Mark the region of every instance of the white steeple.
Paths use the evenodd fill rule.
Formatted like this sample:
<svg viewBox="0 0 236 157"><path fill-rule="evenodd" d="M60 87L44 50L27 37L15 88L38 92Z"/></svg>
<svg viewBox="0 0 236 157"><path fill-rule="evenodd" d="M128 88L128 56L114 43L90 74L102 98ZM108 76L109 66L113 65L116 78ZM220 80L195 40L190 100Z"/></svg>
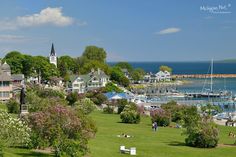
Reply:
<svg viewBox="0 0 236 157"><path fill-rule="evenodd" d="M57 58L56 53L54 49L54 44L52 43L51 51L49 57L50 63L54 64L57 68Z"/></svg>

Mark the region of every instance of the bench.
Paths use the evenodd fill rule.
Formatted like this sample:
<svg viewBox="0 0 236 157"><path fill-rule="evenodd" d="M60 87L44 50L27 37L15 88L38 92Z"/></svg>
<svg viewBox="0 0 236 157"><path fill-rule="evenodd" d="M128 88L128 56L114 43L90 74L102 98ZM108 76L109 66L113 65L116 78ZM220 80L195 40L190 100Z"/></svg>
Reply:
<svg viewBox="0 0 236 157"><path fill-rule="evenodd" d="M136 155L136 147L131 147L130 149L126 149L125 146L120 146L120 152L123 153L129 153L131 155Z"/></svg>

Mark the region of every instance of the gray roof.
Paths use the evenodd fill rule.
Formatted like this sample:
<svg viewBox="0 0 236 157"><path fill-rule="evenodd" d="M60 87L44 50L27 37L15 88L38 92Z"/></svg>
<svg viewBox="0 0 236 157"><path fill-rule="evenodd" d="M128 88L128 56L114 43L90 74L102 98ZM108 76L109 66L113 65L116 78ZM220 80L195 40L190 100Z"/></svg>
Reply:
<svg viewBox="0 0 236 157"><path fill-rule="evenodd" d="M11 76L4 72L1 72L0 75L0 81L11 81Z"/></svg>
<svg viewBox="0 0 236 157"><path fill-rule="evenodd" d="M70 77L70 81L73 82L79 77L83 79L85 81L83 82L88 82L89 81L94 77L101 78L105 78L103 77L108 78L110 77L106 75L103 71L99 70L99 73L98 71L90 72L89 74L81 75L71 75Z"/></svg>
<svg viewBox="0 0 236 157"><path fill-rule="evenodd" d="M24 74L13 74L12 73L11 78L13 81L16 80L20 81L24 80Z"/></svg>
<svg viewBox="0 0 236 157"><path fill-rule="evenodd" d="M5 62L5 63L1 65L1 69L4 71L10 71L11 70L9 65Z"/></svg>

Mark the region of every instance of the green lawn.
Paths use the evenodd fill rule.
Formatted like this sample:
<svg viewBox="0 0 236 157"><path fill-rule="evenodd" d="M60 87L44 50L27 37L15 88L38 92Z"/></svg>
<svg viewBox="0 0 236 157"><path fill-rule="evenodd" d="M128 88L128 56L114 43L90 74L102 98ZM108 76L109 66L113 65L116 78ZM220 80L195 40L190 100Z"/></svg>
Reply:
<svg viewBox="0 0 236 157"><path fill-rule="evenodd" d="M127 147L136 147L137 152L137 156L144 157L181 157L185 156L198 157L234 157L236 154L236 146L220 146L216 148L212 149L207 149L195 148L189 147L184 145L184 139L185 137L181 135L182 131L181 129L171 128L168 127L164 128L159 128L158 132L153 132L151 129L151 123L149 117L143 118L142 119L140 124L126 124L120 123L119 115L115 115L105 114L98 112L96 112L91 115L96 122L98 127L98 131L95 138L91 140L89 144L91 152L90 156L95 157L109 157L130 156L127 154L119 154L119 146L124 145ZM232 144L235 140L228 137L229 131L234 131L236 134L236 128L220 126L220 144ZM116 136L123 133L128 134L134 136L133 138L120 138Z"/></svg>
<svg viewBox="0 0 236 157"><path fill-rule="evenodd" d="M104 114L97 111L91 114L97 125L98 131L96 137L89 142L90 152L89 157L119 157L130 156L127 154L119 154L119 147L124 144L127 148L132 147L136 147L137 152L137 156L142 157L182 157L186 156L193 157L234 157L236 153L236 146L230 146L230 144L233 144L236 139L229 138L227 134L231 131L236 132L236 128L220 126L220 146L216 148L212 149L204 149L188 147L184 145L184 139L185 137L181 135L182 131L181 129L171 128L168 127L164 128L159 128L158 132L153 132L151 129L150 117L142 117L140 124L126 124L120 123L119 115L113 114ZM9 148L4 151L4 156L9 157L32 157L34 156L45 157L50 155L36 152L31 150L15 148ZM123 133L135 136L131 138L120 138L116 136ZM226 145L222 146L222 144L229 144L229 146Z"/></svg>

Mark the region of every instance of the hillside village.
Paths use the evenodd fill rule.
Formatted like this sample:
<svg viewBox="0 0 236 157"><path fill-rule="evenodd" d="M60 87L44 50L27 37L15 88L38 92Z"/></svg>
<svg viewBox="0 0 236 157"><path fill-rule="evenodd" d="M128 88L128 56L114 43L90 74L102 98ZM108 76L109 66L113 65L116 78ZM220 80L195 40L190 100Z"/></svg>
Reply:
<svg viewBox="0 0 236 157"><path fill-rule="evenodd" d="M91 90L97 89L103 87L105 87L108 82L115 82L110 80L110 76L105 73L104 71L99 68L91 68L89 73L79 75L77 74L70 74L69 79L67 83L62 78L54 76L56 77L53 83L50 79L46 80L42 80L42 75L41 77L40 72L36 75L29 76L26 78L24 74L18 73L16 74L12 73L10 65L6 61L3 63L1 63L0 76L1 86L0 90L1 94L1 100L6 101L13 97L16 92L20 90L22 86L23 86L27 83L40 84L47 87L52 87L56 88L56 86L63 89L68 92L77 92L78 94L85 93ZM163 82L167 82L171 81L171 76L170 72L166 71L160 71L155 74L151 73L147 73L140 77L140 79L135 81L133 80L129 71L125 67L120 69L124 76L128 79L130 83L134 83L143 84ZM48 62L58 68L58 58L53 43L52 45Z"/></svg>

